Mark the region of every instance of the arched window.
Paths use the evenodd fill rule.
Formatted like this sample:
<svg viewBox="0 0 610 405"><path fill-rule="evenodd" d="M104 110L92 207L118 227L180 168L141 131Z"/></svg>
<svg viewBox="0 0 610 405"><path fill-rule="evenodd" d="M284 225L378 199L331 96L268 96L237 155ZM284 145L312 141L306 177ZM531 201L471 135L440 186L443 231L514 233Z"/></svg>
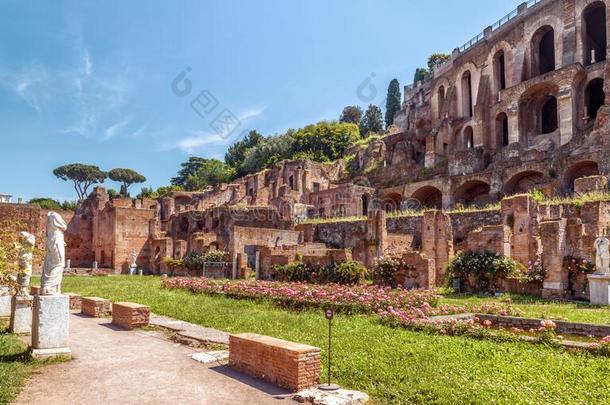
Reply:
<svg viewBox="0 0 610 405"><path fill-rule="evenodd" d="M558 129L557 106L557 100L554 96L550 96L544 103L541 107L540 114L541 134L546 134L554 132Z"/></svg>
<svg viewBox="0 0 610 405"><path fill-rule="evenodd" d="M444 86L440 86L438 90L438 117L441 118L442 118L442 109L444 104L445 96L445 90Z"/></svg>
<svg viewBox="0 0 610 405"><path fill-rule="evenodd" d="M532 40L532 54L533 58L532 63L532 71L533 75L541 75L555 70L555 37L553 28L549 26L544 26L537 31Z"/></svg>
<svg viewBox="0 0 610 405"><path fill-rule="evenodd" d="M586 66L602 61L606 61L607 45L606 20L606 6L602 1L593 3L587 7L583 13L583 40L584 62Z"/></svg>
<svg viewBox="0 0 610 405"><path fill-rule="evenodd" d="M462 98L463 114L468 117L473 117L472 92L472 80L470 71L466 71L462 76Z"/></svg>
<svg viewBox="0 0 610 405"><path fill-rule="evenodd" d="M500 50L496 54L494 58L496 82L497 88L498 90L502 90L506 88L506 71L505 56L504 51Z"/></svg>
<svg viewBox="0 0 610 405"><path fill-rule="evenodd" d="M604 84L604 80L600 78L592 80L587 86L585 90L585 98L586 114L589 118L593 119L597 118L597 114L600 107L604 105L605 101Z"/></svg>
<svg viewBox="0 0 610 405"><path fill-rule="evenodd" d="M498 136L498 144L501 148L509 145L509 135L508 118L506 113L500 113L496 118L496 132Z"/></svg>
<svg viewBox="0 0 610 405"><path fill-rule="evenodd" d="M474 140L473 131L472 127L468 126L464 129L464 145L466 149L469 149L474 148Z"/></svg>

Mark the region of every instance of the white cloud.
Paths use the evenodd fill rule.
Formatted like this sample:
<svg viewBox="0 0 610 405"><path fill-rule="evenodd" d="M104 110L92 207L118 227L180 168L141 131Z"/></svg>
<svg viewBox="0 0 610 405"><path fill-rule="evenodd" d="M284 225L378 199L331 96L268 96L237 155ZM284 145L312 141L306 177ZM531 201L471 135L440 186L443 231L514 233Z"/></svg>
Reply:
<svg viewBox="0 0 610 405"><path fill-rule="evenodd" d="M245 110L239 114L238 115L239 120L243 122L244 121L254 118L258 117L258 116L262 115L267 108L268 107L265 106L261 107L256 107Z"/></svg>
<svg viewBox="0 0 610 405"><path fill-rule="evenodd" d="M128 117L124 119L113 124L105 129L104 134L104 140L107 140L112 138L116 136L131 122L132 118L133 117Z"/></svg>

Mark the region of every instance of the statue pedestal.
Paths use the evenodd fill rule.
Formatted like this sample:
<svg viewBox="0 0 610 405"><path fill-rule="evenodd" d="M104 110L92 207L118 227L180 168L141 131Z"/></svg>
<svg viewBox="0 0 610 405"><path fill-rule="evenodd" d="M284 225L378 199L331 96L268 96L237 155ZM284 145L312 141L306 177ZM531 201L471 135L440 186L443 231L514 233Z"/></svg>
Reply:
<svg viewBox="0 0 610 405"><path fill-rule="evenodd" d="M9 318L11 315L11 301L12 297L9 286L4 285L0 285L0 318Z"/></svg>
<svg viewBox="0 0 610 405"><path fill-rule="evenodd" d="M610 305L610 274L594 274L587 275L589 281L589 285L590 303L596 305Z"/></svg>
<svg viewBox="0 0 610 405"><path fill-rule="evenodd" d="M11 316L9 330L11 333L20 334L30 334L32 329L32 313L33 297L29 295L17 295L12 297Z"/></svg>
<svg viewBox="0 0 610 405"><path fill-rule="evenodd" d="M39 358L71 357L71 352L68 346L69 334L69 318L70 314L69 303L69 296L63 295L39 296L34 297L33 302L31 352L34 358Z"/></svg>

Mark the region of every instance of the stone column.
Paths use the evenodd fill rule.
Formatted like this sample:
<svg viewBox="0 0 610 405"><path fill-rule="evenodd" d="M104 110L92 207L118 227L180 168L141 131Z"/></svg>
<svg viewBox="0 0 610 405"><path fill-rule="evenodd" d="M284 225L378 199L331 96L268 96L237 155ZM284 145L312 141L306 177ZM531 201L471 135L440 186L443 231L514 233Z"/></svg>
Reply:
<svg viewBox="0 0 610 405"><path fill-rule="evenodd" d="M11 295L9 286L4 285L0 285L0 318L7 318L11 316Z"/></svg>
<svg viewBox="0 0 610 405"><path fill-rule="evenodd" d="M610 274L591 274L587 276L589 281L589 285L590 303L596 305L610 305Z"/></svg>
<svg viewBox="0 0 610 405"><path fill-rule="evenodd" d="M562 146L572 139L574 128L574 109L571 85L567 85L560 88L558 98L558 113L560 121L559 123L560 135L560 142Z"/></svg>
<svg viewBox="0 0 610 405"><path fill-rule="evenodd" d="M68 295L39 295L34 297L33 304L32 339L31 348L32 356L39 359L69 357L71 356L71 352L68 346L69 330L70 303Z"/></svg>
<svg viewBox="0 0 610 405"><path fill-rule="evenodd" d="M9 329L10 333L29 335L32 329L32 313L33 297L28 294L26 295L16 295L12 297L11 310L11 316Z"/></svg>

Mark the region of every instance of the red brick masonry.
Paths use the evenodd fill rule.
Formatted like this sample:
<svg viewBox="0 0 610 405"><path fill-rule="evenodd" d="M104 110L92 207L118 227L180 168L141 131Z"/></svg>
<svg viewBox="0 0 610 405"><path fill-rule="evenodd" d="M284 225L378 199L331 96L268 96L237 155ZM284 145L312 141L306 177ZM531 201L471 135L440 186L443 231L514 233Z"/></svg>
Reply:
<svg viewBox="0 0 610 405"><path fill-rule="evenodd" d="M267 381L282 387L296 391L318 384L321 370L320 355L320 348L251 333L230 335L229 342L229 365L234 369Z"/></svg>
<svg viewBox="0 0 610 405"><path fill-rule="evenodd" d="M148 325L150 316L150 310L148 306L135 303L123 302L113 303L112 312L112 323L126 329L133 329Z"/></svg>
<svg viewBox="0 0 610 405"><path fill-rule="evenodd" d="M81 312L86 315L94 317L103 317L111 312L111 304L109 300L97 297L83 297L81 303Z"/></svg>
<svg viewBox="0 0 610 405"><path fill-rule="evenodd" d="M81 310L82 300L83 297L79 294L73 293L66 293L70 298L70 310Z"/></svg>
<svg viewBox="0 0 610 405"><path fill-rule="evenodd" d="M31 285L30 288L30 294L33 295L38 295L40 291L40 286L35 286Z"/></svg>

